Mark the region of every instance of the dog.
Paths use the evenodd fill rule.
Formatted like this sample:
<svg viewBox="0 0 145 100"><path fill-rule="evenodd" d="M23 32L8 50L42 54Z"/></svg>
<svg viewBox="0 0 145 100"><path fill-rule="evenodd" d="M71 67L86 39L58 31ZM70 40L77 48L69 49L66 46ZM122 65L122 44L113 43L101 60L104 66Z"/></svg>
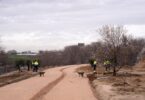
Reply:
<svg viewBox="0 0 145 100"><path fill-rule="evenodd" d="M84 76L84 72L80 71L81 72L77 72L79 76L83 77Z"/></svg>
<svg viewBox="0 0 145 100"><path fill-rule="evenodd" d="M40 77L43 76L44 76L45 72L41 72L43 71L39 72Z"/></svg>

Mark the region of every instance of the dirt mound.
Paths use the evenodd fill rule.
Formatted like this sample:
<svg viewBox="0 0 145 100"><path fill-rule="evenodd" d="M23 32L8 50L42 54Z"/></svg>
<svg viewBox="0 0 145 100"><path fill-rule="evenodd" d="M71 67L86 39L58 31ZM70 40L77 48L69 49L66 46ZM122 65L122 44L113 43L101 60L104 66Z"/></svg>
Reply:
<svg viewBox="0 0 145 100"><path fill-rule="evenodd" d="M22 72L13 72L13 73L0 76L0 87L4 86L5 85L9 84L23 80L31 77L37 75L37 73L30 72L24 71Z"/></svg>

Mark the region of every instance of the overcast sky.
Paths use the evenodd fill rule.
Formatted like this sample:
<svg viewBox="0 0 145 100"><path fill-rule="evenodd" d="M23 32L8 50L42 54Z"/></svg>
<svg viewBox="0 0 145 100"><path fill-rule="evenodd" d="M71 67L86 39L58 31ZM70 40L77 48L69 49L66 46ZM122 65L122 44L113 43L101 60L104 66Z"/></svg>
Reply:
<svg viewBox="0 0 145 100"><path fill-rule="evenodd" d="M98 40L99 38L98 34L96 31L101 25L110 24L124 25L128 29L128 33L138 37L145 37L145 0L0 0L0 30L1 44L5 50L17 49L18 51L29 50L35 51L40 50L48 50L61 49L67 45L76 44L79 42L90 43Z"/></svg>

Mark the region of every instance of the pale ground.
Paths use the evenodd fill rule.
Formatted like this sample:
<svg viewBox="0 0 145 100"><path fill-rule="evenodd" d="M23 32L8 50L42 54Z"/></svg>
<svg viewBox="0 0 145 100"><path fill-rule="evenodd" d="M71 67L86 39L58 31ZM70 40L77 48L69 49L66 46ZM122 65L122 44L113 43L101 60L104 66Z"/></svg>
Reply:
<svg viewBox="0 0 145 100"><path fill-rule="evenodd" d="M80 67L80 65L75 65L73 66L67 66L49 69L44 72L46 72L44 77L42 77L36 76L22 81L5 86L0 88L0 100L96 100L96 99L92 91L87 78L83 78L78 76L76 72L74 72L76 68Z"/></svg>
<svg viewBox="0 0 145 100"><path fill-rule="evenodd" d="M89 75L88 79L89 78L91 82L93 87L94 87L96 91L95 92L99 100L145 100L145 60L144 62L140 62L136 64L137 65L130 67L132 66L125 66L118 72L116 77L113 77L112 74L102 74L105 72L105 68L101 66L97 67L97 74L92 75L88 74ZM92 69L89 64L88 66L82 67L76 70L79 71L84 71L86 73L92 73ZM125 86L124 84L125 82Z"/></svg>

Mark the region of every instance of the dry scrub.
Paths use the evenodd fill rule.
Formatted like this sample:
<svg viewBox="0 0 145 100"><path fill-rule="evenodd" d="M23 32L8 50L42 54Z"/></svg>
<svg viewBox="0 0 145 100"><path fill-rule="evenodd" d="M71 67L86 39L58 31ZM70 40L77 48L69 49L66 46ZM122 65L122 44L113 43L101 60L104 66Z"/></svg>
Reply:
<svg viewBox="0 0 145 100"><path fill-rule="evenodd" d="M128 100L131 100L129 99L131 96L133 100L137 97L138 97L138 100L144 100L145 90L145 65L144 63L140 63L135 66L132 67L132 68L128 66L123 68L118 72L117 76L113 77L111 73L106 73L104 68L102 67L98 67L96 71L97 71L97 77L89 80L93 83L93 87L97 88L104 85L104 87L107 86L111 87L110 88L110 90L104 89L105 92L106 90L109 96L106 98L111 98L108 100L118 100L120 99L115 96L121 96L125 99L122 100L126 100L125 96L127 96ZM91 67L90 66L87 66L77 69L78 72L80 70L90 74L92 71ZM143 99L140 99L140 96L143 96ZM136 95L137 95L136 97L132 97ZM103 97L102 100L104 100ZM92 76L93 78L93 73ZM103 87L102 90L103 92ZM115 98L112 97L114 96ZM106 93L105 95L107 95ZM139 97L137 96L139 95ZM100 96L100 93L99 94ZM111 99L112 98L114 99Z"/></svg>

